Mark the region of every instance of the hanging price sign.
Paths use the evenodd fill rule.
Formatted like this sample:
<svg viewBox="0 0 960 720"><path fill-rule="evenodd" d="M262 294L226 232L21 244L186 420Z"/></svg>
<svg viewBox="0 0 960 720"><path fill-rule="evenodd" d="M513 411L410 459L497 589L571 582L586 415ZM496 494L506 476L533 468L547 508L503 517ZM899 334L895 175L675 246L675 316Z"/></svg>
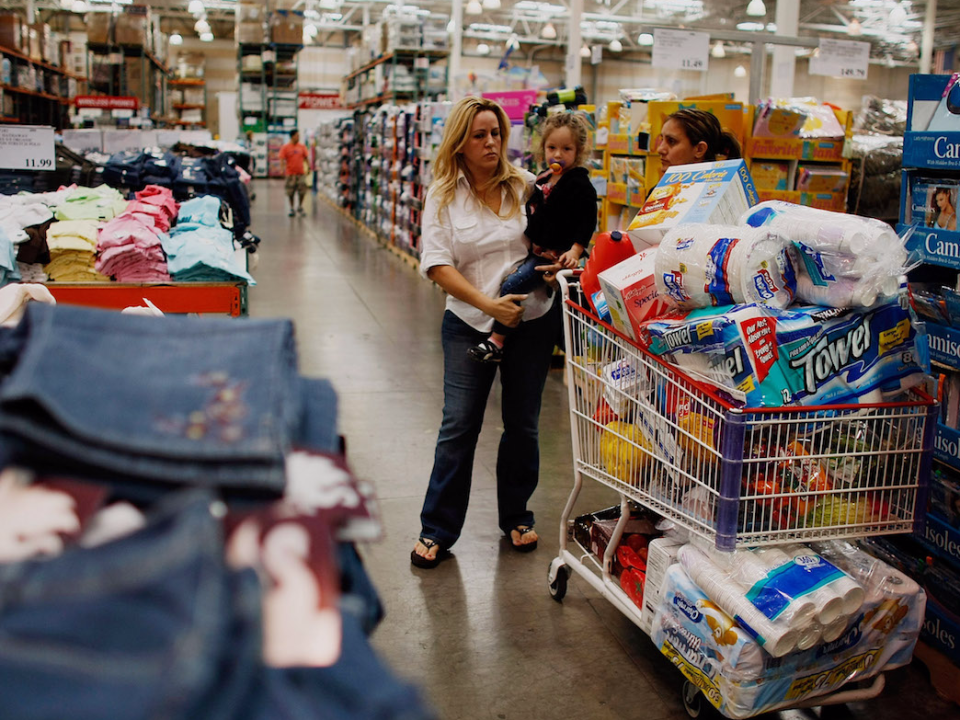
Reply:
<svg viewBox="0 0 960 720"><path fill-rule="evenodd" d="M654 41L652 53L652 66L658 68L680 70L691 70L704 72L708 71L710 37L708 33L680 30L675 30L656 28L654 32Z"/></svg>
<svg viewBox="0 0 960 720"><path fill-rule="evenodd" d="M11 126L0 126L0 168L7 169L52 171L56 168L54 145L54 128L46 126L9 125Z"/></svg>
<svg viewBox="0 0 960 720"><path fill-rule="evenodd" d="M816 56L810 58L809 69L810 74L861 80L867 79L870 47L869 43L854 41L826 39L820 39L818 52Z"/></svg>

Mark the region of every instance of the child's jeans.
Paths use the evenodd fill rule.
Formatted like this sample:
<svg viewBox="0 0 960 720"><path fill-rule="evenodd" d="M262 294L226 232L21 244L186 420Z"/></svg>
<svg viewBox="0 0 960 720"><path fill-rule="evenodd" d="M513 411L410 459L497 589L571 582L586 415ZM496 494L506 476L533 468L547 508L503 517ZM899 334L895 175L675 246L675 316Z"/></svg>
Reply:
<svg viewBox="0 0 960 720"><path fill-rule="evenodd" d="M534 269L539 266L552 264L556 262L530 252L525 260L511 273L505 278L501 286L500 297L510 294L527 294L536 290L544 284L543 273ZM510 334L515 328L506 326L495 320L492 332L504 335Z"/></svg>

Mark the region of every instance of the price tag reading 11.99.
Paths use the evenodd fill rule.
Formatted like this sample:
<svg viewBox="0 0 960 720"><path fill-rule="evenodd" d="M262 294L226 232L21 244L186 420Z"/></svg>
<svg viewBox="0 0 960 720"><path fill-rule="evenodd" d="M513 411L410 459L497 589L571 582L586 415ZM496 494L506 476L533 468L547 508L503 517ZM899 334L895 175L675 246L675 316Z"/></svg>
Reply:
<svg viewBox="0 0 960 720"><path fill-rule="evenodd" d="M44 171L55 170L54 131L52 127L44 126L8 125L0 127L0 168L5 169Z"/></svg>

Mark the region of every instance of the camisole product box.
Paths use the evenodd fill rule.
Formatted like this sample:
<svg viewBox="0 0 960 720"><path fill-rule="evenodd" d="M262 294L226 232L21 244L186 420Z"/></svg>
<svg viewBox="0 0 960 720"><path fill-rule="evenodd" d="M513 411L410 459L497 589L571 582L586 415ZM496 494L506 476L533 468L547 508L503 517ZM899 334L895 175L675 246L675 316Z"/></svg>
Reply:
<svg viewBox="0 0 960 720"><path fill-rule="evenodd" d="M735 225L741 214L758 202L757 192L748 168L742 159L676 166L666 171L628 227L627 232L638 251L658 245L667 231L680 224L694 223Z"/></svg>

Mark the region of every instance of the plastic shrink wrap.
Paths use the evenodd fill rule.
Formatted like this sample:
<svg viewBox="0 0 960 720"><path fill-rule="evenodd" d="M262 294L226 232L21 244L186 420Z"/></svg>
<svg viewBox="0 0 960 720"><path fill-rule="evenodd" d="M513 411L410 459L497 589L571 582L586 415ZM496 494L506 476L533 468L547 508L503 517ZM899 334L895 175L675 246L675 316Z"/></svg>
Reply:
<svg viewBox="0 0 960 720"><path fill-rule="evenodd" d="M723 714L733 718L744 718L780 708L792 706L805 699L830 693L849 682L861 680L910 661L924 616L925 594L915 582L881 562L862 576L866 596L861 610L844 624L842 632L832 642L820 643L810 649L774 659L694 582L680 564L673 564L667 572L653 624L653 642Z"/></svg>

